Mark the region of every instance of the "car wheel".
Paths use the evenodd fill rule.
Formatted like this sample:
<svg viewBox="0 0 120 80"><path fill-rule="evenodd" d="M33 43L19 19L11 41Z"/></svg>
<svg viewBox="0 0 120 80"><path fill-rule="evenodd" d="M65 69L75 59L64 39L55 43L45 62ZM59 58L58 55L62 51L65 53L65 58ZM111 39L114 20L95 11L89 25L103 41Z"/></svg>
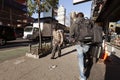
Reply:
<svg viewBox="0 0 120 80"><path fill-rule="evenodd" d="M0 45L5 45L6 44L6 40L4 39L0 39Z"/></svg>

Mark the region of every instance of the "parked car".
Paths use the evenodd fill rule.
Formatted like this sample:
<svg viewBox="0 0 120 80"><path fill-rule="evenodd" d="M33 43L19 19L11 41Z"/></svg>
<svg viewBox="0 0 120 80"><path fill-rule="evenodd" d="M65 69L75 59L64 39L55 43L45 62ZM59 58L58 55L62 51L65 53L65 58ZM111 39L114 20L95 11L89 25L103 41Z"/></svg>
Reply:
<svg viewBox="0 0 120 80"><path fill-rule="evenodd" d="M5 45L7 41L15 40L16 39L16 35L14 31L14 30L15 29L10 26L6 26L0 25L0 45Z"/></svg>
<svg viewBox="0 0 120 80"><path fill-rule="evenodd" d="M34 41L38 41L39 39L39 23L38 22L34 22L32 26L26 26L24 29L23 39L33 40ZM40 40L44 41L52 39L51 38L51 25L47 23L40 22L41 35L42 39Z"/></svg>
<svg viewBox="0 0 120 80"><path fill-rule="evenodd" d="M22 27L17 27L16 29L15 27L16 38L22 38L23 36L24 28Z"/></svg>
<svg viewBox="0 0 120 80"><path fill-rule="evenodd" d="M31 26L28 26L24 28L24 34L23 39L36 40L40 39L39 38L39 28Z"/></svg>

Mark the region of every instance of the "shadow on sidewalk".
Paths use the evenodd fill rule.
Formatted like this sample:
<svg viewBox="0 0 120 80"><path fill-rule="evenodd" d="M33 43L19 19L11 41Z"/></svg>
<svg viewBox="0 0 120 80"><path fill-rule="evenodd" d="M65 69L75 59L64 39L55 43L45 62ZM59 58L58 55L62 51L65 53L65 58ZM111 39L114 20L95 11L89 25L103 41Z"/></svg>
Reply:
<svg viewBox="0 0 120 80"><path fill-rule="evenodd" d="M63 54L61 54L61 57L69 54L76 51L76 49L72 49L72 50L67 52ZM72 46L73 45L69 45L62 47L62 49L64 49ZM59 57L54 58L57 59Z"/></svg>
<svg viewBox="0 0 120 80"><path fill-rule="evenodd" d="M106 61L105 63L106 67L105 78L104 80L119 80L120 78L120 58L116 57L118 56L112 55L110 57L111 61Z"/></svg>
<svg viewBox="0 0 120 80"><path fill-rule="evenodd" d="M62 56L64 56L71 53L77 51L75 50L75 49L68 52L61 55Z"/></svg>
<svg viewBox="0 0 120 80"><path fill-rule="evenodd" d="M48 52L40 56L39 58L42 58L47 56L51 54L52 50L52 47L51 50ZM62 54L61 53L61 57L71 53L77 50L73 49L72 50L66 53ZM69 45L61 47L61 49L64 49L72 46L73 45ZM58 57L55 57L56 60ZM55 56L57 53L56 51Z"/></svg>

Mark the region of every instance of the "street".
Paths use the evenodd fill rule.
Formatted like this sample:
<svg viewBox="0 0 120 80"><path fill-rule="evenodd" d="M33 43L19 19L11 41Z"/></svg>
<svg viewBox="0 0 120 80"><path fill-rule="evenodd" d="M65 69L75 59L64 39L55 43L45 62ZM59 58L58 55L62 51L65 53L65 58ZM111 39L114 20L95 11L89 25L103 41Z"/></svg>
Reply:
<svg viewBox="0 0 120 80"><path fill-rule="evenodd" d="M16 48L16 47L24 47L24 46L28 46L30 43L34 43L26 39L19 38L15 40L12 40L12 41L7 41L7 44L6 45L0 46L0 50L12 49L12 48ZM34 44L35 44L35 43Z"/></svg>
<svg viewBox="0 0 120 80"><path fill-rule="evenodd" d="M51 55L51 54L48 55L39 59L35 59L25 56L25 50L24 52L23 50L24 54L21 56L16 58L5 60L5 61L0 63L0 80L79 80L79 72L77 56L76 51L74 48L74 46L70 46L63 49L62 50L62 56L53 60L50 59ZM114 55L111 55L111 57L112 61L106 61L105 63L101 62L97 62L97 63L92 65L92 66L87 72L87 74L88 80L116 80L120 79L119 73L120 71L120 59ZM29 48L25 48L27 52L28 49ZM16 48L19 49L21 48ZM24 50L23 47L22 49ZM16 53L17 54L20 52ZM56 56L57 58L57 53Z"/></svg>
<svg viewBox="0 0 120 80"><path fill-rule="evenodd" d="M85 60L86 64L84 66L84 70L87 80L120 80L120 23L120 0L74 0L70 1L62 0L0 0L0 80L80 80L79 69L78 55L75 47L72 42L76 43L80 43L81 47L85 47L82 45L83 41L79 38L85 37L90 38L87 34L92 34L92 43L95 38L93 35L97 36L96 40L97 39L101 38L101 41L97 40L95 44L99 46L105 41L104 48L99 48L98 51L94 49L96 53L106 53L106 60L103 59L96 62L94 61L95 57L91 57L86 56ZM55 55L55 59L51 59L52 54L51 53L52 44L55 40L56 42L54 43L58 43L62 44L62 41L70 42L62 47L61 56L58 57L58 54ZM54 34L52 34L55 28L60 30L64 33L69 35L67 40L64 39L68 36L59 37L58 39L54 39ZM99 32L94 29L94 25L95 26L103 29ZM27 56L27 53L33 56L33 55L36 57ZM59 41L61 37L63 40ZM57 35L58 37L58 33L54 33ZM100 37L98 36L100 33ZM88 53L84 54L85 55Z"/></svg>

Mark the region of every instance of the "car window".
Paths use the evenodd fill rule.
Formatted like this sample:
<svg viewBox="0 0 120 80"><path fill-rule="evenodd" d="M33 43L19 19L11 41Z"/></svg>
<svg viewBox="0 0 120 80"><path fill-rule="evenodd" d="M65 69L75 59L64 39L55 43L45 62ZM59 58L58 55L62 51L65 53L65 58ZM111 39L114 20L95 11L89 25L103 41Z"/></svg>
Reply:
<svg viewBox="0 0 120 80"><path fill-rule="evenodd" d="M39 31L39 28L34 28L34 30L35 32Z"/></svg>
<svg viewBox="0 0 120 80"><path fill-rule="evenodd" d="M1 27L0 32L1 30L0 35L1 37L7 41L14 40L16 39L16 34L15 36L14 28L13 28L10 26L0 26Z"/></svg>
<svg viewBox="0 0 120 80"><path fill-rule="evenodd" d="M28 27L23 30L26 32L31 32L32 30L32 28L28 28Z"/></svg>

